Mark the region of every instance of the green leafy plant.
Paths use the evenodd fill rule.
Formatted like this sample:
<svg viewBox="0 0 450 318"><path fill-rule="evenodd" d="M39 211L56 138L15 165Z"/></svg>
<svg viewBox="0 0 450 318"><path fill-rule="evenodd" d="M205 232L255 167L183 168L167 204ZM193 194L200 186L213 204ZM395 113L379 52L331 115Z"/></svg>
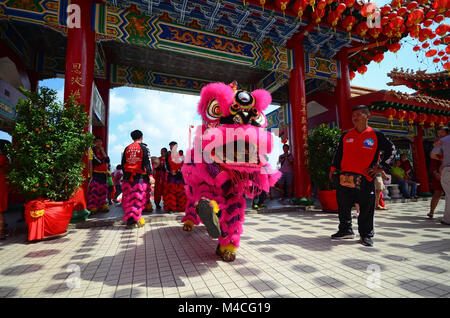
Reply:
<svg viewBox="0 0 450 318"><path fill-rule="evenodd" d="M331 128L325 124L321 124L312 130L307 137L307 143L308 159L307 168L311 177L312 184L320 190L332 190L334 187L333 183L329 180L329 172L334 155L337 150L340 138L342 133L339 128Z"/></svg>
<svg viewBox="0 0 450 318"><path fill-rule="evenodd" d="M37 93L21 89L27 100L20 99L16 107L16 119L15 126L11 134L14 141L14 146L10 146L8 150L12 163L8 173L8 177L11 183L15 184L26 200L33 200L39 198L47 198L53 201L68 201L76 189L83 183L84 179L82 172L85 166L83 156L88 148L93 142L94 136L85 129L88 123L88 116L84 110L84 106L77 104L72 97L66 103L62 103L57 100L57 91L42 86Z"/></svg>

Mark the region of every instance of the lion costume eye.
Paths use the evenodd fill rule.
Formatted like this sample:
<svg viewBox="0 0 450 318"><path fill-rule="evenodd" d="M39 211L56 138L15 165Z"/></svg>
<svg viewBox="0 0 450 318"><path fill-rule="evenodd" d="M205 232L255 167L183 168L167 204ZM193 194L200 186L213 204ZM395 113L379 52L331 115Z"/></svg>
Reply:
<svg viewBox="0 0 450 318"><path fill-rule="evenodd" d="M262 113L261 113L253 120L261 126L259 127L265 127L266 123L266 118L264 114Z"/></svg>
<svg viewBox="0 0 450 318"><path fill-rule="evenodd" d="M217 101L217 100L213 99L209 104L207 108L206 115L210 120L215 120L219 119L223 115L221 111L220 107Z"/></svg>

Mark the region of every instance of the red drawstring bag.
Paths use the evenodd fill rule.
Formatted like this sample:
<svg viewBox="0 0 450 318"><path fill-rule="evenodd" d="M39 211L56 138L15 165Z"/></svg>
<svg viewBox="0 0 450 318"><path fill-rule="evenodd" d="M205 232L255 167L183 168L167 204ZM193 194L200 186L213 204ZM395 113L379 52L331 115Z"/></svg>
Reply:
<svg viewBox="0 0 450 318"><path fill-rule="evenodd" d="M47 199L38 199L28 202L25 206L25 219L28 229L28 241L41 240L46 238L64 233L67 228L73 213L74 204L73 200L57 202L52 202Z"/></svg>

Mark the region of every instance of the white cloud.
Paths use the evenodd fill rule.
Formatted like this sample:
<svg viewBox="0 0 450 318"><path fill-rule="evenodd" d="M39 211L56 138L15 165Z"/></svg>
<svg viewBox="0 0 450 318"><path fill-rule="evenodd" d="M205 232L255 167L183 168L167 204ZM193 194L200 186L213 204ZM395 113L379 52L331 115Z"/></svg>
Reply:
<svg viewBox="0 0 450 318"><path fill-rule="evenodd" d="M144 137L144 142L148 144L152 156L156 156L160 154L160 149L164 147L168 148L169 142L174 141L178 142L178 149L183 149L186 153L189 143L189 126L193 124L195 128L202 123L201 117L197 112L197 105L199 101L199 96L177 94L134 88L128 88L122 87L111 91L111 96L114 92L115 108L122 104L123 109L127 110L121 113L111 111L110 119L110 128L109 155L113 165L120 163L120 156L125 147L132 142L130 136L130 132L136 129L142 130ZM269 158L271 163L276 163L279 155L276 145L272 154ZM274 137L274 144L280 143L280 138ZM117 122L116 126L111 125L112 122ZM192 134L196 131L194 127ZM113 98L110 99L112 103Z"/></svg>
<svg viewBox="0 0 450 318"><path fill-rule="evenodd" d="M111 90L110 91L110 101L109 99L110 105L110 113L111 115L116 114L124 114L127 110L128 109L127 104L128 104L126 99L117 95L119 94L115 92L117 91Z"/></svg>
<svg viewBox="0 0 450 318"><path fill-rule="evenodd" d="M117 140L117 136L115 134L111 133L110 133L108 137L108 141L110 144L114 144Z"/></svg>

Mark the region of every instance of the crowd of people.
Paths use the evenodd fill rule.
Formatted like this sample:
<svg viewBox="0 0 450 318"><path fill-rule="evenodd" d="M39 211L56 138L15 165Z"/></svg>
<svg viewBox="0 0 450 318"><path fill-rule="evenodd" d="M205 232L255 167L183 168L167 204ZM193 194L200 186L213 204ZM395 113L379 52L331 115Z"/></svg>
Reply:
<svg viewBox="0 0 450 318"><path fill-rule="evenodd" d="M404 153L395 161L396 147L380 132L368 126L369 111L367 106L362 105L353 109L352 116L354 128L343 133L330 170L330 180L334 173L338 173L337 198L339 209L339 230L331 239L353 238L351 209L356 206L358 214L358 226L362 245L372 246L374 210L387 210L383 196L388 183L398 184L400 192L404 198L417 198L417 184L414 180L414 169ZM143 141L142 131L136 130L131 133L132 142L124 150L120 164L111 172L110 160L105 151L100 137L95 138L94 145L89 152L89 178L87 207L91 214L109 211L109 205L121 204L124 211L123 220L129 228L144 226L142 211L153 211L152 196L157 210L163 209L167 213L185 211L186 201L183 176L181 171L184 161L183 150L178 150L176 141L169 143L169 149L162 148L159 157L151 157L149 149ZM450 140L448 127L439 127L437 131L438 138L430 155L430 172L432 196L428 217L433 219L439 199L445 194L446 202L442 223L450 226ZM289 145L283 144L283 151L278 160L278 169L283 173L277 184L280 195L279 202L284 202L293 196L293 172L294 158L289 149ZM0 142L0 240L5 238L4 225L6 221L2 212L7 210L7 191L6 169L8 162L5 142ZM265 201L268 195L272 200L272 191L261 193L253 199L252 205L253 209L266 208ZM355 155L360 159L355 161Z"/></svg>
<svg viewBox="0 0 450 318"><path fill-rule="evenodd" d="M154 196L155 209L161 210L161 200L165 213L178 212L185 212L186 198L184 191L184 182L181 170L184 160L183 150L177 150L177 143L173 141L169 143L169 150L163 147L159 157L151 157L148 147L143 141L143 133L139 130L134 130L130 135L133 142L124 149L121 160L121 164L117 165L115 171L111 173L110 160L103 148L101 138L96 137L94 146L90 152L90 178L88 190L88 208L93 215L99 211L109 212L108 204L121 204L124 211L123 220L129 228L144 226L143 211L150 212L154 210L151 200L152 192Z"/></svg>

